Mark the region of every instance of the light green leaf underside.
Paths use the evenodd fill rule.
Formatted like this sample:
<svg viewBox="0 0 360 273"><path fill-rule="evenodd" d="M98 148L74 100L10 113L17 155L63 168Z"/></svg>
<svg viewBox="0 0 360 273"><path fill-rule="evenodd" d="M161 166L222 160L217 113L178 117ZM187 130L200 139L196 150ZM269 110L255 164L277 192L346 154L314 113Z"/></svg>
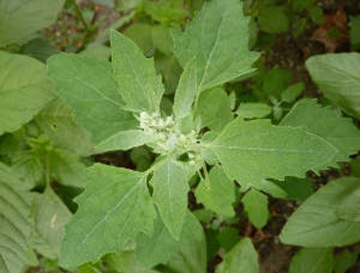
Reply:
<svg viewBox="0 0 360 273"><path fill-rule="evenodd" d="M188 181L189 177L187 167L182 163L170 158L166 158L155 170L151 182L154 188L154 192L152 197L159 211L161 217L165 225L173 237L177 239L179 238L184 222L187 210L187 195L189 188Z"/></svg>
<svg viewBox="0 0 360 273"><path fill-rule="evenodd" d="M142 131L141 130L137 130L133 130L121 131L111 136L105 140L96 145L94 149L96 154L97 153L119 150L128 150L132 148L140 146L144 144L148 141L149 141L149 136Z"/></svg>
<svg viewBox="0 0 360 273"><path fill-rule="evenodd" d="M64 234L65 226L69 221L72 215L71 213L65 205L53 191L51 188L47 188L43 194L36 194L34 201L33 217L35 221L31 245L39 252L46 257L52 259L59 259L61 240Z"/></svg>
<svg viewBox="0 0 360 273"><path fill-rule="evenodd" d="M18 129L24 124L28 122L41 110L43 106L53 98L51 91L53 90L51 83L46 73L45 66L38 61L30 57L12 54L0 51L0 135L6 132L12 132Z"/></svg>
<svg viewBox="0 0 360 273"><path fill-rule="evenodd" d="M194 59L189 61L189 63L185 66L183 74L181 75L174 99L173 111L176 118L179 119L183 118L191 114L192 105L197 94L197 83L196 64Z"/></svg>
<svg viewBox="0 0 360 273"><path fill-rule="evenodd" d="M231 250L225 257L223 261L217 266L216 273L259 273L259 267L258 262L257 253L249 238L243 238L238 244L234 246Z"/></svg>
<svg viewBox="0 0 360 273"><path fill-rule="evenodd" d="M338 153L334 159L332 165L335 166L337 162L349 160L349 156L357 153L360 149L360 132L353 123L351 119L341 117L341 115L337 112L328 107L323 108L313 100L302 100L296 104L285 118L281 121L280 125L296 127L297 126L304 126L309 132L321 137L338 149Z"/></svg>
<svg viewBox="0 0 360 273"><path fill-rule="evenodd" d="M359 65L360 61L360 54L355 52L350 53L328 54L317 56L313 56L306 61L306 66L310 73L312 79L319 87L326 97L327 97L335 104L341 107L347 113L357 118L360 118L360 69Z"/></svg>
<svg viewBox="0 0 360 273"><path fill-rule="evenodd" d="M72 220L67 226L64 239L62 243L60 261L63 266L70 267L75 267L87 262L95 262L103 255L110 252L117 252L121 251L129 240L134 240L140 231L149 234L152 232L153 221L156 215L146 184L146 176L142 173L121 168L113 167L100 164L96 164L88 170L89 181L85 190L76 200L79 205L79 208Z"/></svg>
<svg viewBox="0 0 360 273"><path fill-rule="evenodd" d="M137 123L134 117L130 113L123 110L123 102L117 91L118 86L111 73L111 65L107 62L83 56L62 53L51 57L48 61L48 72L54 83L60 97L70 106L74 109L76 122L91 133L92 139L95 144L111 136L121 130L133 129Z"/></svg>
<svg viewBox="0 0 360 273"><path fill-rule="evenodd" d="M324 186L303 203L289 219L282 231L280 237L281 241L287 244L298 245L308 247L320 247L343 246L352 244L360 240L360 223L357 218L351 219L350 215L343 214L350 207L360 209L359 195L360 193L360 181L358 178L348 177L335 180Z"/></svg>
<svg viewBox="0 0 360 273"><path fill-rule="evenodd" d="M268 200L267 196L262 193L261 192L254 189L250 189L244 196L242 199L242 202L244 206L244 210L247 214L249 219L254 226L259 229L263 228L266 224L269 217L268 204Z"/></svg>
<svg viewBox="0 0 360 273"><path fill-rule="evenodd" d="M191 237L195 242L201 240L202 236L202 229L197 220L189 211L185 218L185 222L178 241L171 235L159 217L155 223L153 235L150 237L144 234L140 234L137 240L137 247L136 251L139 261L147 267L152 267L160 263L164 264L168 262L173 255L180 250L181 246L188 240L187 236L192 233Z"/></svg>
<svg viewBox="0 0 360 273"><path fill-rule="evenodd" d="M226 217L230 217L234 216L234 210L232 205L235 201L235 186L234 182L229 179L224 172L221 167L215 166L210 170L209 175L209 181L207 182L202 179L195 191L195 195L198 202L202 203L206 208Z"/></svg>
<svg viewBox="0 0 360 273"><path fill-rule="evenodd" d="M303 177L306 171L313 169L320 169L325 167L330 163L337 152L335 148L324 140L307 132L302 128L281 127L272 125L269 120L264 120L244 121L240 118L236 118L235 120L228 124L214 141L204 145L203 154L207 157L213 153L223 166L225 172L230 178L238 180L240 184L249 186L259 184L263 179L270 178L281 180L286 176L294 176Z"/></svg>
<svg viewBox="0 0 360 273"><path fill-rule="evenodd" d="M196 57L197 76L199 91L205 90L239 77L244 77L250 73L254 72L254 68L251 67L255 60L259 57L259 53L248 51L248 25L249 19L243 16L241 2L234 0L214 0L209 3L205 3L204 7L187 27L185 33L173 32L173 36L175 47L175 54L180 63L183 67L194 57Z"/></svg>
<svg viewBox="0 0 360 273"><path fill-rule="evenodd" d="M28 240L31 229L31 224L29 218L30 206L29 197L26 192L22 190L19 186L21 182L17 179L16 175L12 174L12 170L4 165L0 163L0 257L3 262L3 267L7 269L8 272L15 273L20 273L24 271L29 263L29 254L30 250L28 244Z"/></svg>
<svg viewBox="0 0 360 273"><path fill-rule="evenodd" d="M87 156L91 154L92 146L90 138L90 134L77 124L75 123L74 118L74 112L71 108L67 106L58 98L47 104L45 108L38 114L35 120L39 126L45 133L56 145L82 156Z"/></svg>
<svg viewBox="0 0 360 273"><path fill-rule="evenodd" d="M118 83L118 90L125 102L128 109L137 112L146 112L151 113L159 111L160 102L164 89L162 83L161 77L157 75L154 67L154 63L153 59L147 59L137 45L128 38L112 29L111 34L112 68L113 66L114 76Z"/></svg>
<svg viewBox="0 0 360 273"><path fill-rule="evenodd" d="M64 3L64 0L30 0L26 1L20 0L2 0L0 3L0 46L6 44L17 42L27 38L35 32L49 25L54 22Z"/></svg>
<svg viewBox="0 0 360 273"><path fill-rule="evenodd" d="M293 258L290 265L289 273L333 273L333 248L304 248L297 252Z"/></svg>

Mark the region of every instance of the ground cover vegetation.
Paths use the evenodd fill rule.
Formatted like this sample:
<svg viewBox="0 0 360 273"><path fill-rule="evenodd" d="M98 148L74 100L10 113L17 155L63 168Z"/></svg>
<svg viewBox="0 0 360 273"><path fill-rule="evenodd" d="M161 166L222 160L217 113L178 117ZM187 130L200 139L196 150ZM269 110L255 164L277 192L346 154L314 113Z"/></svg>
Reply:
<svg viewBox="0 0 360 273"><path fill-rule="evenodd" d="M355 1L265 0L261 1L217 0L158 0L94 0L90 1L60 0L1 0L0 8L0 273L36 272L123 273L255 273L259 272L322 273L359 272L360 236L360 75L360 5Z"/></svg>

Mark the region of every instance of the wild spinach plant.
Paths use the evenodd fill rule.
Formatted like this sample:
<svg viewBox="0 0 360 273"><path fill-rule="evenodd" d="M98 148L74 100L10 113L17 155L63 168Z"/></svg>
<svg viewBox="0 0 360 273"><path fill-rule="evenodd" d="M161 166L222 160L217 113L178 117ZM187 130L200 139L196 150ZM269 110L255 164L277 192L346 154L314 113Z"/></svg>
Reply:
<svg viewBox="0 0 360 273"><path fill-rule="evenodd" d="M232 204L235 200L235 181L243 191L250 189L253 194L261 194L258 190L268 190L268 179L283 180L289 177L304 177L307 170L317 171L333 165L348 156L349 151L345 151L345 157L332 140L318 134L299 120L297 111L306 111L307 107L324 113L332 110L319 108L314 101L301 101L282 123L276 127L268 119L247 120L233 114L229 98L222 87L226 82L242 80L255 72L253 65L260 54L248 50L248 19L242 16L242 4L236 0L219 1L215 0L206 4L184 31L173 30L174 53L183 69L175 94L171 113L162 112L161 103L165 91L160 76L156 74L152 58L145 57L140 49L130 40L115 30L111 32L111 63L76 55L66 54L54 55L48 62L48 71L61 98L74 109L76 121L91 133L95 154L109 151L126 150L143 145L147 146L158 156L151 167L143 172L100 164L96 164L87 169L88 181L84 191L76 200L80 207L67 227L61 250L60 263L67 268L75 267L87 262L96 262L107 253L133 250L144 265L151 266L168 261L173 253L180 248L184 236L193 230L192 239L196 241L203 240L201 228L188 207L189 180L196 175L201 179L195 191L197 199L211 210L225 216L234 216ZM234 250L247 252L252 258L242 263L249 264L250 272L257 272L256 254L249 240L242 240ZM226 272L232 263L231 256L219 267L217 272ZM286 228L283 240L293 242ZM152 247L156 246L155 250L144 255L144 251ZM334 119L342 119L334 113Z"/></svg>

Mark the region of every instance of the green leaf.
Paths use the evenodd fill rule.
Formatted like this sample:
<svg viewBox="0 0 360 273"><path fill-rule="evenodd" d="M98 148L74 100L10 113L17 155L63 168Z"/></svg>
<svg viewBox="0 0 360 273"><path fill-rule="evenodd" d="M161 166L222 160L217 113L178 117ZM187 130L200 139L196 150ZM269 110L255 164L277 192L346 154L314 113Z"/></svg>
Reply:
<svg viewBox="0 0 360 273"><path fill-rule="evenodd" d="M290 265L289 273L332 273L333 265L333 248L304 248L297 252L293 258Z"/></svg>
<svg viewBox="0 0 360 273"><path fill-rule="evenodd" d="M24 1L20 0L2 0L0 3L0 46L11 43L18 42L29 37L31 34L48 26L55 21L64 3L64 0L53 0L51 1L35 0Z"/></svg>
<svg viewBox="0 0 360 273"><path fill-rule="evenodd" d="M333 110L329 107L322 108L315 100L301 100L293 107L286 117L279 123L284 126L305 126L308 131L326 140L339 150L332 163L333 167L337 167L336 163L342 161L350 161L349 156L357 153L360 148L360 132L353 123L351 119L341 117L339 113Z"/></svg>
<svg viewBox="0 0 360 273"><path fill-rule="evenodd" d="M127 28L126 29L123 34L127 37L131 39L141 50L144 54L145 54L151 51L154 47L151 34L152 32L152 28L153 27L148 24L138 23L133 23Z"/></svg>
<svg viewBox="0 0 360 273"><path fill-rule="evenodd" d="M171 36L170 29L161 25L156 25L152 27L152 29L151 33L154 44L159 51L168 56L172 56L173 44L172 38Z"/></svg>
<svg viewBox="0 0 360 273"><path fill-rule="evenodd" d="M78 187L84 187L86 178L85 177L85 166L80 160L78 156L65 150L59 149L58 148L52 150L49 154L48 163L51 171L51 175L60 183L67 186Z"/></svg>
<svg viewBox="0 0 360 273"><path fill-rule="evenodd" d="M46 257L52 259L58 259L60 252L60 246L62 238L64 234L65 226L69 221L72 215L68 209L54 192L51 188L47 188L43 194L36 194L34 201L34 208L31 216L34 218L34 227L31 245L40 253Z"/></svg>
<svg viewBox="0 0 360 273"><path fill-rule="evenodd" d="M286 177L284 181L266 181L269 183L273 183L279 187L286 192L286 197L282 197L285 199L300 201L304 201L305 200L312 195L314 191L312 182L307 178L303 179L294 177Z"/></svg>
<svg viewBox="0 0 360 273"><path fill-rule="evenodd" d="M149 113L158 112L162 95L164 91L161 78L155 71L153 59L147 59L139 48L129 39L114 30L111 33L112 64L115 77L119 85L118 90L125 102L128 109L137 112L142 112L144 111Z"/></svg>
<svg viewBox="0 0 360 273"><path fill-rule="evenodd" d="M128 150L132 148L140 146L144 144L148 141L149 137L148 135L144 133L144 131L134 129L134 130L121 131L111 136L105 140L96 145L94 149L96 153L98 153L117 150Z"/></svg>
<svg viewBox="0 0 360 273"><path fill-rule="evenodd" d="M155 223L153 235L150 237L144 234L140 234L137 240L137 246L136 251L139 261L147 267L152 267L156 265L161 263L163 264L167 263L174 254L179 251L184 242L189 240L185 237L192 233L193 241L200 241L202 237L202 229L198 222L192 213L188 212L185 219L184 225L182 230L178 241L170 234L168 230L163 223L159 217Z"/></svg>
<svg viewBox="0 0 360 273"><path fill-rule="evenodd" d="M295 101L298 96L300 96L303 91L305 87L304 83L303 82L299 82L289 86L283 93L282 91L281 97L284 102L290 103Z"/></svg>
<svg viewBox="0 0 360 273"><path fill-rule="evenodd" d="M261 229L266 225L270 215L269 216L268 204L268 200L267 196L261 193L261 192L254 189L250 189L244 196L242 199L242 202L244 206L244 210L247 214L250 221L256 228Z"/></svg>
<svg viewBox="0 0 360 273"><path fill-rule="evenodd" d="M260 10L258 17L258 23L260 30L261 30L268 33L277 33L286 32L289 28L289 19L285 12L285 11L284 7L280 6L270 6Z"/></svg>
<svg viewBox="0 0 360 273"><path fill-rule="evenodd" d="M37 124L46 135L48 137L53 141L55 145L71 151L79 155L83 156L87 156L91 154L92 146L90 138L90 134L77 124L75 123L73 110L67 106L59 99L55 99L46 106L38 115L35 120Z"/></svg>
<svg viewBox="0 0 360 273"><path fill-rule="evenodd" d="M90 132L95 144L105 139L122 130L133 129L138 123L130 113L123 110L123 102L117 91L118 86L111 73L111 65L107 62L83 56L62 53L51 57L48 61L48 71L56 87L59 96L70 106L74 109L77 123Z"/></svg>
<svg viewBox="0 0 360 273"><path fill-rule="evenodd" d="M21 183L11 169L0 163L0 246L0 268L6 269L0 272L23 273L29 263L29 250L28 241L31 229L31 223L29 218L30 208L30 196L20 187Z"/></svg>
<svg viewBox="0 0 360 273"><path fill-rule="evenodd" d="M236 112L238 116L244 119L262 118L267 116L271 114L272 110L270 106L266 104L262 103L240 103L240 104Z"/></svg>
<svg viewBox="0 0 360 273"><path fill-rule="evenodd" d="M347 208L356 207L359 212L360 208L358 195L360 191L360 180L357 178L348 177L332 181L321 188L301 205L289 219L282 231L280 237L281 241L287 244L291 244L309 247L319 247L342 246L352 244L360 240L360 222L356 219L352 219L347 215L343 215Z"/></svg>
<svg viewBox="0 0 360 273"><path fill-rule="evenodd" d="M286 90L290 82L292 75L290 71L285 69L279 68L272 68L269 72L265 74L262 87L265 93L269 94L268 95L280 98L284 90Z"/></svg>
<svg viewBox="0 0 360 273"><path fill-rule="evenodd" d="M0 51L0 135L6 132L11 132L15 131L28 122L53 98L52 91L53 88L49 79L46 73L45 66L40 62L30 57L12 54Z"/></svg>
<svg viewBox="0 0 360 273"><path fill-rule="evenodd" d="M339 254L335 256L334 263L334 272L337 273L346 273L352 266L356 264L359 255L359 251L351 252L347 249L345 249Z"/></svg>
<svg viewBox="0 0 360 273"><path fill-rule="evenodd" d="M151 182L154 188L153 199L159 211L161 217L165 225L173 237L177 239L179 238L185 219L188 201L187 200L187 196L189 188L188 181L190 177L186 165L171 158L166 158L155 170Z"/></svg>
<svg viewBox="0 0 360 273"><path fill-rule="evenodd" d="M228 123L233 119L233 116L230 105L230 101L225 91L221 88L216 88L208 90L201 93L198 100L198 104L196 110L196 114L199 119L201 123L201 127L208 127L213 130L217 131L221 131L225 126Z"/></svg>
<svg viewBox="0 0 360 273"><path fill-rule="evenodd" d="M255 70L252 66L260 54L248 50L248 25L249 19L242 15L242 5L240 1L234 0L214 0L209 3L205 3L203 8L188 26L184 33L177 32L173 31L173 36L175 47L175 54L180 63L184 67L192 59L196 57L197 76L199 91L203 91L240 77L245 78Z"/></svg>
<svg viewBox="0 0 360 273"><path fill-rule="evenodd" d="M226 174L232 179L238 180L241 185L248 186L260 184L263 179L270 178L281 180L286 176L295 176L304 177L306 171L313 169L317 170L325 167L331 162L337 150L325 141L318 137L307 132L302 128L294 128L271 125L270 120L264 120L244 121L239 117L227 125L214 141L202 144L204 148L203 152L207 161L214 154L222 165Z"/></svg>
<svg viewBox="0 0 360 273"><path fill-rule="evenodd" d="M360 17L358 14L357 16L351 17L350 32L350 38L351 44L353 48L359 48L360 44Z"/></svg>
<svg viewBox="0 0 360 273"><path fill-rule="evenodd" d="M133 250L128 250L118 253L112 253L106 256L106 263L108 267L113 271L110 272L132 273L160 273L159 271L153 270L141 264L136 255L136 252Z"/></svg>
<svg viewBox="0 0 360 273"><path fill-rule="evenodd" d="M164 272L189 273L206 273L207 258L206 251L206 242L202 226L192 214L187 214L192 217L187 217L189 226L185 225L183 231L182 237L180 242L181 244L180 250L171 257L170 261L166 264L166 268L170 270Z"/></svg>
<svg viewBox="0 0 360 273"><path fill-rule="evenodd" d="M179 120L191 114L192 106L194 100L197 95L197 82L196 65L195 60L191 60L185 67L177 88L174 99L173 111L175 116Z"/></svg>
<svg viewBox="0 0 360 273"><path fill-rule="evenodd" d="M222 262L217 266L216 273L259 273L259 267L258 262L257 253L249 238L244 238L227 254Z"/></svg>
<svg viewBox="0 0 360 273"><path fill-rule="evenodd" d="M135 238L139 232L152 233L153 220L156 214L147 187L145 174L125 169L108 166L100 164L96 164L88 170L89 181L85 190L76 200L79 205L79 208L72 220L67 226L65 236L62 243L60 261L61 265L68 267L74 267L89 261L94 263L103 255L110 252L117 252L123 250L126 243Z"/></svg>
<svg viewBox="0 0 360 273"><path fill-rule="evenodd" d="M306 66L310 73L312 79L316 83L327 98L340 107L347 113L357 118L360 118L360 80L359 76L360 72L360 68L358 64L360 63L360 54L353 52L351 53L327 54L325 55L313 56L306 61Z"/></svg>
<svg viewBox="0 0 360 273"><path fill-rule="evenodd" d="M211 169L209 176L209 181L202 180L194 192L198 202L202 203L205 207L217 213L226 217L230 217L234 216L234 210L232 205L235 201L235 184L228 178L220 166L216 166Z"/></svg>

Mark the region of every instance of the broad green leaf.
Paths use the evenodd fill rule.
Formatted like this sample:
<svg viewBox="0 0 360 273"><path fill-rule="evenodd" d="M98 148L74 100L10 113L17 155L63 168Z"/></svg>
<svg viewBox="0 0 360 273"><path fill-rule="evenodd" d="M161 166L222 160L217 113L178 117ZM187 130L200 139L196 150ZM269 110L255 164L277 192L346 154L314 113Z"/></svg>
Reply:
<svg viewBox="0 0 360 273"><path fill-rule="evenodd" d="M255 70L252 66L260 54L248 50L248 25L249 19L243 15L241 2L236 0L214 0L209 3L205 3L203 8L188 26L184 33L174 31L173 36L175 47L175 54L180 63L184 67L192 59L196 57L197 76L199 91L203 91L240 77L245 78Z"/></svg>
<svg viewBox="0 0 360 273"><path fill-rule="evenodd" d="M144 54L146 54L152 50L153 50L154 46L151 34L152 32L152 26L148 24L140 23L134 23L127 27L123 34L134 42L143 53Z"/></svg>
<svg viewBox="0 0 360 273"><path fill-rule="evenodd" d="M303 179L303 178L290 177L286 177L284 181L268 181L268 183L272 183L276 185L282 189L286 192L286 196L284 199L294 200L299 201L303 201L305 200L312 195L314 191L312 182L307 178Z"/></svg>
<svg viewBox="0 0 360 273"><path fill-rule="evenodd" d="M185 219L188 201L187 196L189 188L188 182L189 178L187 167L182 163L171 158L167 158L155 169L154 174L151 180L151 183L154 189L154 192L152 197L159 211L161 217L170 234L177 239L179 238Z"/></svg>
<svg viewBox="0 0 360 273"><path fill-rule="evenodd" d="M303 82L299 82L289 86L283 93L282 91L281 97L282 101L289 103L294 102L298 96L302 93L305 87L304 83Z"/></svg>
<svg viewBox="0 0 360 273"><path fill-rule="evenodd" d="M271 6L264 8L260 9L258 17L258 23L260 30L270 33L278 33L285 32L288 30L289 26L289 19L283 6Z"/></svg>
<svg viewBox="0 0 360 273"><path fill-rule="evenodd" d="M220 246L224 248L227 252L231 250L240 240L240 237L238 229L233 227L226 227L222 228L216 238L220 244Z"/></svg>
<svg viewBox="0 0 360 273"><path fill-rule="evenodd" d="M128 250L118 253L112 253L106 256L105 260L106 260L107 267L109 267L112 271L110 272L132 273L159 273L159 271L153 270L141 264L136 255L135 251L131 249L132 250Z"/></svg>
<svg viewBox="0 0 360 273"><path fill-rule="evenodd" d="M355 265L358 259L359 253L359 251L350 252L348 249L346 249L341 252L341 253L336 255L334 259L334 272L337 273L345 273L354 265Z"/></svg>
<svg viewBox="0 0 360 273"><path fill-rule="evenodd" d="M333 248L304 248L297 252L293 258L290 265L289 273L332 273L333 265Z"/></svg>
<svg viewBox="0 0 360 273"><path fill-rule="evenodd" d="M215 88L213 89L207 90L200 94L196 110L196 116L200 119L201 127L208 127L213 130L217 131L221 131L225 126L228 123L233 119L233 116L230 105L230 101L225 91L221 88Z"/></svg>
<svg viewBox="0 0 360 273"><path fill-rule="evenodd" d="M322 139L305 131L303 128L294 128L271 125L270 120L264 120L244 121L240 118L236 118L224 128L224 129L213 142L203 144L204 150L203 150L206 160L214 155L219 160L223 167L226 174L232 179L238 180L241 185L248 186L260 184L263 179L270 178L281 180L286 176L295 176L304 177L306 171L311 169L316 170L326 167L332 160L337 151L334 147Z"/></svg>
<svg viewBox="0 0 360 273"><path fill-rule="evenodd" d="M359 79L360 69L359 65L360 61L360 54L355 52L350 53L328 54L323 55L313 56L306 61L306 66L310 73L312 79L316 83L327 98L340 107L347 113L357 118L360 118L360 77Z"/></svg>
<svg viewBox="0 0 360 273"><path fill-rule="evenodd" d="M190 214L191 218L187 217L189 226L185 225L185 227L181 236L181 245L180 250L171 257L169 262L166 264L167 272L186 273L206 273L207 258L206 247L206 242L202 227L201 225L194 216Z"/></svg>
<svg viewBox="0 0 360 273"><path fill-rule="evenodd" d="M30 195L20 187L21 183L11 169L0 163L0 246L0 267L6 268L4 272L21 273L30 265L29 258L31 252L28 244L31 228L31 223L29 218L30 208Z"/></svg>
<svg viewBox="0 0 360 273"><path fill-rule="evenodd" d="M278 98L280 98L284 90L286 90L291 80L292 76L291 72L289 70L281 68L272 68L269 72L265 73L263 80L263 84L262 87L264 92L269 95Z"/></svg>
<svg viewBox="0 0 360 273"><path fill-rule="evenodd" d="M244 238L226 255L224 259L217 267L215 272L218 273L259 273L259 269L257 253L249 238Z"/></svg>
<svg viewBox="0 0 360 273"><path fill-rule="evenodd" d="M191 60L185 67L182 75L180 78L178 86L175 94L174 101L173 110L175 117L179 120L191 114L192 107L194 100L197 95L197 84L196 65L195 60Z"/></svg>
<svg viewBox="0 0 360 273"><path fill-rule="evenodd" d="M360 182L359 178L347 177L332 181L321 188L301 205L289 219L282 231L280 237L281 241L287 244L291 244L309 247L319 247L342 246L352 244L360 240L360 222L356 219L351 219L350 215L344 215L348 208L353 208L357 207L358 212L360 209L359 197L360 189Z"/></svg>
<svg viewBox="0 0 360 273"><path fill-rule="evenodd" d="M64 3L64 0L53 0L49 1L45 0L30 0L26 1L20 0L2 0L0 3L0 46L6 44L17 42L22 42L20 41L27 38L33 33L46 27L55 21Z"/></svg>
<svg viewBox="0 0 360 273"><path fill-rule="evenodd" d="M153 221L156 215L147 187L145 174L125 169L99 164L97 164L88 169L89 181L85 190L76 200L79 205L79 208L72 220L67 226L61 248L60 263L66 267L73 267L78 266L86 262L95 262L103 255L110 252L118 252L124 249L125 244L130 240L135 239L139 232L152 233Z"/></svg>
<svg viewBox="0 0 360 273"><path fill-rule="evenodd" d="M118 150L128 150L132 148L140 146L144 144L149 140L149 136L142 131L143 130L138 130L132 129L134 130L121 131L117 133L116 133L105 140L99 143L95 146L94 151L96 153Z"/></svg>
<svg viewBox="0 0 360 273"><path fill-rule="evenodd" d="M235 201L235 186L234 182L229 179L224 172L221 167L216 166L211 169L209 174L208 181L201 180L200 184L198 186L195 191L195 195L198 202L202 203L206 208L226 217L230 217L234 216L234 210L232 205Z"/></svg>
<svg viewBox="0 0 360 273"><path fill-rule="evenodd" d="M313 100L301 100L295 105L285 118L281 121L280 125L287 126L304 126L309 132L321 137L338 149L338 153L334 159L332 165L336 167L336 163L342 161L349 161L349 156L357 153L360 148L360 132L353 123L351 119L341 117L339 113L333 110L329 107L322 107Z"/></svg>
<svg viewBox="0 0 360 273"><path fill-rule="evenodd" d="M202 231L201 227L196 219L192 213L188 212L185 218L185 222L178 241L170 234L168 230L163 223L159 217L155 223L153 235L150 237L144 234L140 234L137 240L137 246L136 251L138 259L143 264L148 267L152 267L156 265L161 263L163 264L167 263L174 254L174 253L179 251L184 242L185 242L189 239L185 238L190 234L193 234L192 238L195 242L201 240L202 236Z"/></svg>
<svg viewBox="0 0 360 273"><path fill-rule="evenodd" d="M30 121L53 97L52 92L53 88L49 79L46 73L45 66L40 62L30 57L12 54L0 51L0 135L6 132L12 132L17 130L24 124Z"/></svg>
<svg viewBox="0 0 360 273"><path fill-rule="evenodd" d="M86 178L85 175L85 166L80 160L78 156L65 150L56 148L51 151L48 156L48 161L49 167L51 171L51 175L60 183L67 186L78 187L84 187Z"/></svg>
<svg viewBox="0 0 360 273"><path fill-rule="evenodd" d="M240 103L240 104L236 112L238 116L244 119L262 118L268 116L272 111L271 107L269 105L262 103L252 103L248 102L250 103Z"/></svg>
<svg viewBox="0 0 360 273"><path fill-rule="evenodd" d="M137 112L142 112L144 111L149 113L158 112L162 95L164 91L161 78L155 71L153 59L149 59L145 57L140 49L130 39L119 33L114 30L111 33L112 66L114 72L114 76L118 83L118 91L124 100L127 108L130 110Z"/></svg>
<svg viewBox="0 0 360 273"><path fill-rule="evenodd" d="M242 202L244 206L244 210L247 214L248 217L250 221L256 228L260 229L264 227L269 219L268 200L267 196L262 193L261 192L254 189L250 189L244 196L242 199Z"/></svg>
<svg viewBox="0 0 360 273"><path fill-rule="evenodd" d="M164 55L170 56L172 55L173 45L172 37L171 36L170 29L161 25L156 25L152 27L151 35L152 35L153 42L157 49L161 51Z"/></svg>
<svg viewBox="0 0 360 273"><path fill-rule="evenodd" d="M34 225L33 236L31 244L36 250L46 257L53 259L57 259L59 257L61 240L64 234L65 226L69 221L72 215L68 209L54 192L51 188L47 188L43 194L36 194L34 201L34 207L32 212L32 216L34 219Z"/></svg>
<svg viewBox="0 0 360 273"><path fill-rule="evenodd" d="M54 143L56 145L82 156L87 156L91 154L92 146L90 139L90 134L77 124L75 123L73 110L67 106L59 99L55 99L46 106L38 115L35 120L41 129Z"/></svg>
<svg viewBox="0 0 360 273"><path fill-rule="evenodd" d="M151 16L152 19L163 24L169 24L173 21L177 25L185 20L188 15L187 9L184 8L184 2L181 0L169 0L161 2L158 2L150 0L144 0L144 12Z"/></svg>
<svg viewBox="0 0 360 273"><path fill-rule="evenodd" d="M134 117L130 113L123 110L123 102L117 91L118 86L111 73L111 65L107 62L83 56L62 53L51 57L48 61L48 71L54 83L60 97L70 106L74 109L75 117L77 123L90 132L94 143L97 143L111 136L121 130L133 129L137 123Z"/></svg>

